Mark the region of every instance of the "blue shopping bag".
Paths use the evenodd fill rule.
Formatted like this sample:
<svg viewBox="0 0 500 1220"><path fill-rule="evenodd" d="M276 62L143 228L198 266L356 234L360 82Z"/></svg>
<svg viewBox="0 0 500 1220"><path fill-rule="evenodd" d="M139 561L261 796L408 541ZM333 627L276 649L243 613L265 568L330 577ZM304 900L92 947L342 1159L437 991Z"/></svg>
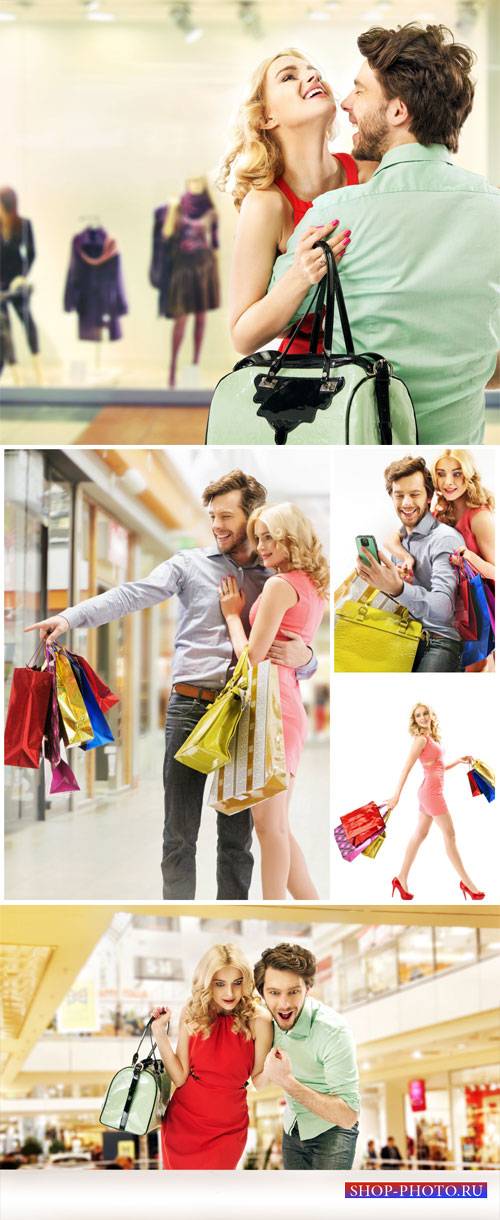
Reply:
<svg viewBox="0 0 500 1220"><path fill-rule="evenodd" d="M472 773L476 784L489 803L493 802L495 799L495 787L489 783L481 773L473 769Z"/></svg>
<svg viewBox="0 0 500 1220"><path fill-rule="evenodd" d="M464 669L468 666L480 661L485 660L495 647L495 642L485 590L482 577L478 573L474 573L468 564L464 563L475 612L477 627L477 640L466 640L463 645L461 657L461 668Z"/></svg>
<svg viewBox="0 0 500 1220"><path fill-rule="evenodd" d="M82 743L82 748L86 750L97 748L114 741L114 737L87 678L85 672L71 653L66 653L80 688L94 734L93 738L89 741Z"/></svg>

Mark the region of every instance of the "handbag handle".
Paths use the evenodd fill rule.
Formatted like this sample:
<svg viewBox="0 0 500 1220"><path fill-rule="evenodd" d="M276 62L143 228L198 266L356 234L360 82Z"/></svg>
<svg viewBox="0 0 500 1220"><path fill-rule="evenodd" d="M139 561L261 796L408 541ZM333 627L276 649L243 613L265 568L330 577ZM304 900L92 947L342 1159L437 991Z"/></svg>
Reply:
<svg viewBox="0 0 500 1220"><path fill-rule="evenodd" d="M152 1035L152 1023L154 1018L151 1017L146 1023L135 1052L132 1058L132 1064L135 1066L139 1058L139 1052L145 1037L149 1034L151 1045L151 1049L143 1062L147 1062L152 1058L156 1064L158 1061L156 1057L157 1044ZM167 1025L167 1036L170 1028L170 1020Z"/></svg>
<svg viewBox="0 0 500 1220"><path fill-rule="evenodd" d="M350 357L355 357L355 350L342 288L338 271L333 253L329 244L323 240L319 240L313 248L321 248L325 255L327 270L326 314L324 332L324 345L325 355L328 359L332 358L335 301L337 302L346 353Z"/></svg>

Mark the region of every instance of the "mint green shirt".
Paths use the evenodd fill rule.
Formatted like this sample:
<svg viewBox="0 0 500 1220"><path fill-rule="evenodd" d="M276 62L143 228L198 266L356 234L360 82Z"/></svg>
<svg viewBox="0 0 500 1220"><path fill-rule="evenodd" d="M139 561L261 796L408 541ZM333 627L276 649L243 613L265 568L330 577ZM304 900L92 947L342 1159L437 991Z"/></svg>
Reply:
<svg viewBox="0 0 500 1220"><path fill-rule="evenodd" d="M369 182L320 195L290 237L286 254L277 257L270 288L290 266L298 242L309 226L325 224L338 216L340 228L352 229L351 243L339 266L356 351L376 351L392 362L395 373L405 381L414 400L421 443L474 444L483 440L485 410L484 387L494 371L500 337L500 193L482 177L456 166L446 148L409 143L388 151ZM339 323L336 317L334 351L344 353ZM294 319L309 311L314 287L308 293Z"/></svg>
<svg viewBox="0 0 500 1220"><path fill-rule="evenodd" d="M274 1046L284 1050L290 1058L294 1077L301 1083L319 1093L332 1094L341 1099L355 1111L360 1111L359 1084L353 1037L343 1018L330 1007L308 995L296 1024L288 1031L281 1030L274 1020ZM285 1130L288 1134L297 1120L301 1139L309 1139L331 1128L334 1124L316 1115L286 1093L286 1107L283 1121Z"/></svg>

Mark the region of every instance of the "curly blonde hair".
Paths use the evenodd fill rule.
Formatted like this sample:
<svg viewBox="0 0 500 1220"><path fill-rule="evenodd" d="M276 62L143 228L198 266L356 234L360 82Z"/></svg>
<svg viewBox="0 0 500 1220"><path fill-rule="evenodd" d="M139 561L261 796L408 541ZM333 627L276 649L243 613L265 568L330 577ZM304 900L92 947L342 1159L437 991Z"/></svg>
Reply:
<svg viewBox="0 0 500 1220"><path fill-rule="evenodd" d="M495 502L494 495L482 485L480 473L469 450L446 448L440 455L433 464L431 471L437 498L434 511L435 515L440 521L451 525L455 524L454 504L447 501L437 488L437 470L443 458L449 458L460 466L466 485L466 503L468 507L482 507L494 512Z"/></svg>
<svg viewBox="0 0 500 1220"><path fill-rule="evenodd" d="M242 996L232 1014L233 1018L232 1028L235 1033L242 1032L248 1041L252 1036L252 1024L259 1007L255 991L253 973L249 964L237 946L230 944L216 944L206 952L196 967L193 978L191 994L187 1002L185 1012L185 1025L190 1034L201 1032L204 1038L208 1038L219 1011L213 999L211 989L215 973L229 965L241 972L243 979Z"/></svg>
<svg viewBox="0 0 500 1220"><path fill-rule="evenodd" d="M327 599L329 587L329 568L319 540L311 522L299 507L289 502L284 502L277 505L265 505L254 510L248 521L247 532L252 545L256 548L257 542L255 523L260 519L266 524L274 541L279 542L285 547L291 570L303 570L309 577L322 597Z"/></svg>
<svg viewBox="0 0 500 1220"><path fill-rule="evenodd" d="M422 729L416 724L415 717L416 709L423 708L430 713L430 735L434 741L439 742L441 738L438 719L436 714L430 706L418 701L413 707L410 714L409 729L410 734L416 736L422 736Z"/></svg>
<svg viewBox="0 0 500 1220"><path fill-rule="evenodd" d="M289 55L308 63L310 58L296 48L287 47L260 62L252 77L248 94L244 101L240 104L233 133L233 137L220 165L216 181L219 188L232 194L237 210L241 207L242 201L252 188L259 190L269 189L284 173L285 165L279 140L272 130L265 130L266 112L265 85L268 70L277 59ZM328 82L322 81L332 97Z"/></svg>

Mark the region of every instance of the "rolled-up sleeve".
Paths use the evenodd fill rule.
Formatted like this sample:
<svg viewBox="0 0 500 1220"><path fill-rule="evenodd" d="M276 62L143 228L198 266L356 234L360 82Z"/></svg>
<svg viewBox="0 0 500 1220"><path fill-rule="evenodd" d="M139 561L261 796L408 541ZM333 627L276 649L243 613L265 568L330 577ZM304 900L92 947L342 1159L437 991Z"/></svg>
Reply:
<svg viewBox="0 0 500 1220"><path fill-rule="evenodd" d="M62 612L69 624L70 628L87 627L98 627L106 623L157 604L182 591L186 578L186 558L180 553L161 563L147 576L141 579L125 583L67 609Z"/></svg>
<svg viewBox="0 0 500 1220"><path fill-rule="evenodd" d="M450 626L454 621L458 584L458 571L450 562L450 556L455 548L452 541L445 541L442 549L432 557L432 569L430 590L421 585L405 584L402 593L395 599L405 607L420 621L427 620L437 625Z"/></svg>
<svg viewBox="0 0 500 1220"><path fill-rule="evenodd" d="M326 1091L341 1099L357 1113L359 1113L360 1105L359 1080L354 1039L350 1030L345 1026L340 1026L335 1029L330 1029L326 1032L321 1052L321 1058L324 1070Z"/></svg>

